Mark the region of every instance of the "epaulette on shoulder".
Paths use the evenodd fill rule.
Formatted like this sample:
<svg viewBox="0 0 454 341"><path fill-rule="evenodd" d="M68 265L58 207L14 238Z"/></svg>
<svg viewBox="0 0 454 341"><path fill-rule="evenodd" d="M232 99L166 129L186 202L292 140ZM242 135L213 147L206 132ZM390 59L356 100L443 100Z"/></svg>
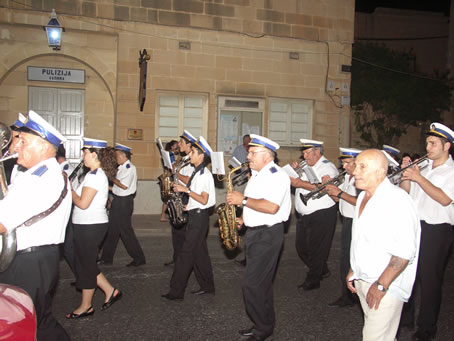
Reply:
<svg viewBox="0 0 454 341"><path fill-rule="evenodd" d="M322 161L324 163L329 163L331 162L327 159Z"/></svg>
<svg viewBox="0 0 454 341"><path fill-rule="evenodd" d="M98 168L96 169L89 173L95 175L97 174L97 173Z"/></svg>
<svg viewBox="0 0 454 341"><path fill-rule="evenodd" d="M65 170L65 171L69 169L69 164L65 164L67 165L64 165L63 170Z"/></svg>
<svg viewBox="0 0 454 341"><path fill-rule="evenodd" d="M43 175L48 169L49 168L45 165L44 165L40 167L33 172L32 175L35 175L39 177Z"/></svg>
<svg viewBox="0 0 454 341"><path fill-rule="evenodd" d="M127 165L126 165L127 170L128 169L132 166L128 163Z"/></svg>
<svg viewBox="0 0 454 341"><path fill-rule="evenodd" d="M277 169L275 167L271 167L270 170L271 173L276 173L277 171Z"/></svg>

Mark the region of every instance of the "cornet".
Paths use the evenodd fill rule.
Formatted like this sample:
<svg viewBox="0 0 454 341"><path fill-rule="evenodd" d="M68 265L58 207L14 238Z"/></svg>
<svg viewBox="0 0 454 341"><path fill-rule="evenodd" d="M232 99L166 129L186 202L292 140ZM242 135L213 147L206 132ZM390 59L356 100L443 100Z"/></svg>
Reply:
<svg viewBox="0 0 454 341"><path fill-rule="evenodd" d="M393 183L398 184L402 182L401 178L404 171L416 165L418 165L428 160L427 156L429 154L425 154L424 156L417 160L411 163L405 167L397 170L387 176L389 180L393 179ZM429 165L427 164L420 169L423 169Z"/></svg>
<svg viewBox="0 0 454 341"><path fill-rule="evenodd" d="M341 174L322 185L318 187L312 191L304 195L300 192L300 197L304 205L307 205L307 202L311 199L318 199L322 197L328 193L326 189L327 184L328 185L333 185L338 186L344 182L346 171L343 171Z"/></svg>

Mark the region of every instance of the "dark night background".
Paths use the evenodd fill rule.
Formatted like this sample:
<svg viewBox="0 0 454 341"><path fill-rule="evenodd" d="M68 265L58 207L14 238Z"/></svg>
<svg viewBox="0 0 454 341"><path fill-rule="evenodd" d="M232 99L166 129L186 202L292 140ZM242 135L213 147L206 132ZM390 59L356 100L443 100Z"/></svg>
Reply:
<svg viewBox="0 0 454 341"><path fill-rule="evenodd" d="M408 9L426 11L442 12L449 17L450 0L385 0L355 0L355 10L361 12L373 12L376 7L398 8L403 9Z"/></svg>

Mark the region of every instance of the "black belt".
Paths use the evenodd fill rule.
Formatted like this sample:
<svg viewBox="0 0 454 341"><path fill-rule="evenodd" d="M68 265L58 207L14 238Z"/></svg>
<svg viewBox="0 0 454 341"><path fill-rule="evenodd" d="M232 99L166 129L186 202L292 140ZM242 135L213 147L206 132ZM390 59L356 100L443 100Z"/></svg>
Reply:
<svg viewBox="0 0 454 341"><path fill-rule="evenodd" d="M280 224L282 224L282 222L272 225L265 225L251 226L247 226L247 229L250 230L258 230L266 228L270 228Z"/></svg>
<svg viewBox="0 0 454 341"><path fill-rule="evenodd" d="M189 210L186 212L191 213L201 213L209 209L196 208L194 209Z"/></svg>
<svg viewBox="0 0 454 341"><path fill-rule="evenodd" d="M114 194L112 195L116 198L125 198L132 197L135 195L133 194L128 195L124 196L121 196Z"/></svg>
<svg viewBox="0 0 454 341"><path fill-rule="evenodd" d="M34 246L24 249L17 251L18 254L25 253L35 252L40 251L56 249L60 246L59 245L53 244L52 245L48 245Z"/></svg>

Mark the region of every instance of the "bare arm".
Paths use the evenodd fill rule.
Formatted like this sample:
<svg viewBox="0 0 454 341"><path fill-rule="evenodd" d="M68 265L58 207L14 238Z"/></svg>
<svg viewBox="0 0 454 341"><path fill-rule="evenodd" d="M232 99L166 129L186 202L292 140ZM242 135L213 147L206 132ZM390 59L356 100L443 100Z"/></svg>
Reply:
<svg viewBox="0 0 454 341"><path fill-rule="evenodd" d="M395 256L392 256L390 262L386 268L380 276L377 281L387 289L388 289L391 284L407 266L409 262L408 260ZM366 297L366 300L370 308L374 308L377 310L382 299L386 293L379 290L377 284L375 283L370 286L370 287Z"/></svg>
<svg viewBox="0 0 454 341"><path fill-rule="evenodd" d="M76 192L72 189L72 198L74 205L83 210L87 209L91 204L91 203L97 192L97 190L93 188L89 187L83 187L82 190L81 196L78 196Z"/></svg>
<svg viewBox="0 0 454 341"><path fill-rule="evenodd" d="M276 204L265 199L260 199L248 198L246 205L246 207L250 208L259 212L271 214L278 212L280 206ZM235 191L227 194L226 199L227 204L232 205L240 205L245 197L241 192Z"/></svg>
<svg viewBox="0 0 454 341"><path fill-rule="evenodd" d="M5 233L7 231L3 224L0 223L0 233Z"/></svg>
<svg viewBox="0 0 454 341"><path fill-rule="evenodd" d="M189 191L189 197L195 200L203 205L207 204L209 198L209 194L206 192L202 192L199 194L193 191L190 191L186 186L179 184L174 184L173 189L175 192L179 192L188 193Z"/></svg>
<svg viewBox="0 0 454 341"><path fill-rule="evenodd" d="M128 187L124 185L116 178L111 180L113 181L112 182L119 187L124 190L128 189Z"/></svg>
<svg viewBox="0 0 454 341"><path fill-rule="evenodd" d="M340 189L334 185L326 185L326 189L328 193L335 201L339 201L338 197L339 193L342 193L340 197L341 199L354 206L356 205L357 197L344 192Z"/></svg>

